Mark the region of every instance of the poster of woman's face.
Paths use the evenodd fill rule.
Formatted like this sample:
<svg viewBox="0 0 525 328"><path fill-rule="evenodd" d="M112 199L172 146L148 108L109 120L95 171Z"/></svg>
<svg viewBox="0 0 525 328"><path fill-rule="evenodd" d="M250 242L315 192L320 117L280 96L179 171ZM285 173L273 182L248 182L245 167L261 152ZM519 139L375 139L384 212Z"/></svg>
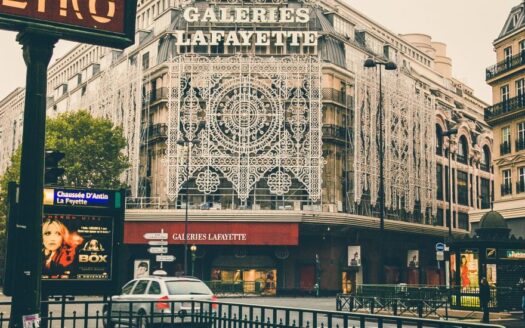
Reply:
<svg viewBox="0 0 525 328"><path fill-rule="evenodd" d="M361 250L360 246L348 246L348 266L360 266L361 264Z"/></svg>
<svg viewBox="0 0 525 328"><path fill-rule="evenodd" d="M419 268L419 250L408 250L407 255L407 267L410 268Z"/></svg>
<svg viewBox="0 0 525 328"><path fill-rule="evenodd" d="M134 278L139 278L144 277L149 275L150 269L150 261L146 259L139 259L134 261Z"/></svg>

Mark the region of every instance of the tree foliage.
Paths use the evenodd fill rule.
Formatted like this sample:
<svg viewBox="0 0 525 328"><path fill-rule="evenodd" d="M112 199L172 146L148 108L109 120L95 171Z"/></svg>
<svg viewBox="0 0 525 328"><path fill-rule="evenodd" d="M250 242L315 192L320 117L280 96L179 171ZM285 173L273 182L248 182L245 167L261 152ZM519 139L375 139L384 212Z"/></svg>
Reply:
<svg viewBox="0 0 525 328"><path fill-rule="evenodd" d="M73 187L104 188L118 188L123 187L120 181L120 176L129 166L128 158L123 154L122 150L127 144L120 127L114 127L111 121L101 118L94 118L86 111L81 111L61 114L56 118L47 120L46 131L46 148L60 151L66 154L64 158L59 164L65 171L63 178L59 179L59 185ZM7 209L7 186L10 181L19 182L21 154L21 147L19 147L12 156L10 165L0 178L0 254L3 254L3 248L5 237L5 228Z"/></svg>

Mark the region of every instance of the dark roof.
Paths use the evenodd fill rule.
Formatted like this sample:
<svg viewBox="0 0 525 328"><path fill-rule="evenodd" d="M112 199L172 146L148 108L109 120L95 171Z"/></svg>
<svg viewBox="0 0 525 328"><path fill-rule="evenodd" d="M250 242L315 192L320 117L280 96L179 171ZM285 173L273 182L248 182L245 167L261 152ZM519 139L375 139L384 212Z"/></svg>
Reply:
<svg viewBox="0 0 525 328"><path fill-rule="evenodd" d="M490 211L483 215L481 219L479 224L479 228L484 229L508 229L507 223L504 218L499 212L495 211Z"/></svg>
<svg viewBox="0 0 525 328"><path fill-rule="evenodd" d="M500 34L497 39L498 40L504 37L513 33L513 32L525 27L525 1L512 8L510 13L508 17Z"/></svg>
<svg viewBox="0 0 525 328"><path fill-rule="evenodd" d="M345 51L343 42L327 35L320 38L318 44L319 48L318 49L320 57L323 60L332 63L341 67L345 67Z"/></svg>

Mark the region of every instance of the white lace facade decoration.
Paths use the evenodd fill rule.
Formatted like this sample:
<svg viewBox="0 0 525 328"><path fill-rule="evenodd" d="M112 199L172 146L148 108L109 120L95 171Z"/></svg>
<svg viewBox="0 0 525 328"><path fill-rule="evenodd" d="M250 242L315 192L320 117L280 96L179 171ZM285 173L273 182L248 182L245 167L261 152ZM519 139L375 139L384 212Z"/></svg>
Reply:
<svg viewBox="0 0 525 328"><path fill-rule="evenodd" d="M245 201L257 183L265 177L272 194L283 195L288 191L293 179L301 184L311 200L319 200L321 195L321 178L323 164L321 138L321 64L318 58L311 56L292 56L284 58L262 58L253 56L211 57L182 55L174 58L169 62L169 111L167 160L168 196L172 200L176 198L183 184L189 179L194 178L198 190L207 194L216 191L222 179L229 182L241 201ZM193 145L189 155L176 143L181 139L189 141L197 139L199 143ZM189 157L189 175L185 169Z"/></svg>
<svg viewBox="0 0 525 328"><path fill-rule="evenodd" d="M382 71L385 154L384 158L385 200L386 208L394 210L403 209L411 214L416 208L416 202L420 203L420 210L424 213L427 208L431 208L434 215L436 211L435 191L436 179L435 142L435 116L431 98L427 98L421 93L417 92L414 80L399 72ZM379 99L379 82L377 69L367 69L356 67L356 101L354 126L355 136L354 158L355 162L354 178L355 184L354 202L360 203L365 192L369 193L371 206L375 206L378 201L379 185Z"/></svg>

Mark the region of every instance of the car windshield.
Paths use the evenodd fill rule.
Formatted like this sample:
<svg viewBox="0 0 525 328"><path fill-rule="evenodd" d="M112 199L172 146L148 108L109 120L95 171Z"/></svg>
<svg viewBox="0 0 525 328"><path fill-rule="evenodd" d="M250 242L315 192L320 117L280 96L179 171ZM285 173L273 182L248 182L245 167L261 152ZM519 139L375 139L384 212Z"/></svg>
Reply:
<svg viewBox="0 0 525 328"><path fill-rule="evenodd" d="M212 293L210 289L201 281L181 280L175 281L166 281L166 286L170 295L211 295Z"/></svg>

